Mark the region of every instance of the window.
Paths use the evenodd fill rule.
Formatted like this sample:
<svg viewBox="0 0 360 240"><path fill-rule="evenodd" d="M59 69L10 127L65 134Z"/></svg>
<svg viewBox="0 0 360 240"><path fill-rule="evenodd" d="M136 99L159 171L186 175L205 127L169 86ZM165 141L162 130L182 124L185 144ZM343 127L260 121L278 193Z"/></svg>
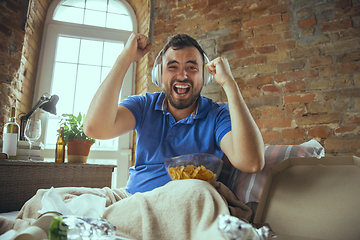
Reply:
<svg viewBox="0 0 360 240"><path fill-rule="evenodd" d="M42 114L42 122L44 127L42 136L40 140L44 143L45 149L42 153L47 161L54 161L54 151L57 138L57 129L59 129L59 116L65 113L80 114L86 114L92 98L101 83L105 79L116 59L123 49L126 42L132 31L136 31L136 22L133 11L126 1L116 0L56 0L50 5L45 24L45 28L40 55L40 60L36 83L36 95L37 99L46 92L58 95L59 99L57 106L57 116L49 114ZM91 149L88 163L113 164L118 166L113 177L113 187L120 187L125 186L127 180L129 164L131 160L132 133L114 139L98 141ZM123 87L119 97L119 101L132 94L134 86L133 80L135 66L132 65L126 75Z"/></svg>

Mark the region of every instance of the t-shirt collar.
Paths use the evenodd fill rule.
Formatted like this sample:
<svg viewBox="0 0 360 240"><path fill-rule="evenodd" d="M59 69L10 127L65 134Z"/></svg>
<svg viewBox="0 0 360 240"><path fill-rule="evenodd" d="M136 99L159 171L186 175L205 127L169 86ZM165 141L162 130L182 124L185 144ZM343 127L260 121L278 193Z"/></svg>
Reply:
<svg viewBox="0 0 360 240"><path fill-rule="evenodd" d="M207 113L208 113L209 109L204 103L203 98L204 97L200 95L197 101L197 105L193 112L192 111L191 116L193 119L198 118L202 118L206 117ZM167 105L168 103L166 100L165 94L162 92L161 92L155 105L155 110L159 110L165 112L163 113L168 113L167 109Z"/></svg>

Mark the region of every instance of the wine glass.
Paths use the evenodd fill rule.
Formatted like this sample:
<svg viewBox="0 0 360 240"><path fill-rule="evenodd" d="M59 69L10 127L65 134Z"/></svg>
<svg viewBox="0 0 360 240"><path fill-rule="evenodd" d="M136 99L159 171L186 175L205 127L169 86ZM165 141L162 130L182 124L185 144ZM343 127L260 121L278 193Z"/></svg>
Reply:
<svg viewBox="0 0 360 240"><path fill-rule="evenodd" d="M29 156L28 160L31 160L31 151L33 142L37 141L40 138L41 134L41 119L31 118L27 120L27 121L25 129L25 134L24 134L26 139L29 143Z"/></svg>

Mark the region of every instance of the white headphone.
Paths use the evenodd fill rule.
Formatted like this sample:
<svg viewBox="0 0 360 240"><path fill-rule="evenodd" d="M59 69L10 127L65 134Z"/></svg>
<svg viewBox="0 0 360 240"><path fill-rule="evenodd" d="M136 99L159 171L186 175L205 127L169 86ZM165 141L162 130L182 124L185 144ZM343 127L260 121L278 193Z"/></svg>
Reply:
<svg viewBox="0 0 360 240"><path fill-rule="evenodd" d="M165 49L162 49L157 56L154 62L154 63L152 71L152 82L158 86L159 87L161 87L161 80L162 64L161 60L163 54L163 50ZM206 68L205 65L210 61L205 53L203 54L204 58L204 70L203 68L204 81L203 86L205 86L210 83L213 79L213 77Z"/></svg>

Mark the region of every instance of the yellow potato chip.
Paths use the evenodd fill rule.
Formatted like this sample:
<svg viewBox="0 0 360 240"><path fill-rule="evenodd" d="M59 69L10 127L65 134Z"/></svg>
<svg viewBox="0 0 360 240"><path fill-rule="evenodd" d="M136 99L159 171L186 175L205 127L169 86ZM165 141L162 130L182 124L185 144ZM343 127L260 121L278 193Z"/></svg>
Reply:
<svg viewBox="0 0 360 240"><path fill-rule="evenodd" d="M210 183L212 181L216 178L216 174L214 174L211 170L207 169L206 168L206 167L202 165L198 167L195 166L191 164L191 165L184 166L172 167L168 170L170 175L173 180L188 179L197 179L204 180Z"/></svg>

